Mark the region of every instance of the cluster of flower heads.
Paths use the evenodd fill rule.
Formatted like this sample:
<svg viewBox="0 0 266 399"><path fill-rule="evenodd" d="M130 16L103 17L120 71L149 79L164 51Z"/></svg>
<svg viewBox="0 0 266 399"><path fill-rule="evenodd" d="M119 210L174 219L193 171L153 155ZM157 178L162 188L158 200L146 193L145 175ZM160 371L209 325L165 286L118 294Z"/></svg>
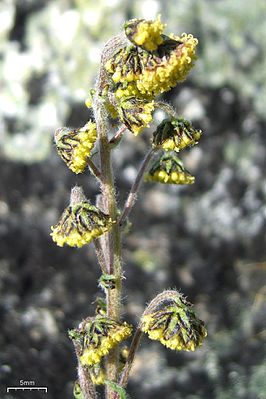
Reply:
<svg viewBox="0 0 266 399"><path fill-rule="evenodd" d="M196 58L196 48L198 41L190 34L183 34L180 36L167 36L163 34L164 26L158 17L156 21L147 21L140 19L129 20L124 26L125 34L129 41L128 45L126 45L113 54L108 60L105 65L105 69L109 78L108 89L108 94L112 93L115 97L117 113L121 121L137 136L149 123L152 119L152 113L154 110L154 100L156 96L171 89L184 80L193 66ZM134 107L137 101L139 107ZM140 112L141 117L137 117Z"/></svg>
<svg viewBox="0 0 266 399"><path fill-rule="evenodd" d="M191 123L183 118L176 118L172 117L161 121L153 135L152 144L154 148L164 150L164 153L154 161L144 179L149 182L157 182L171 184L194 184L195 179L184 167L182 162L175 154L189 146L193 146L198 143L201 136L201 131L194 128Z"/></svg>
<svg viewBox="0 0 266 399"><path fill-rule="evenodd" d="M201 346L203 339L207 336L207 332L202 321L196 317L192 306L182 295L177 292L175 298L170 300L168 304L164 304L150 313L146 314L142 317L141 326L142 331L148 334L149 338L153 340L157 340L167 347L173 350L177 350L194 351L199 346Z"/></svg>
<svg viewBox="0 0 266 399"><path fill-rule="evenodd" d="M88 318L83 322L82 322L78 329L70 330L69 335L72 340L76 342L75 346L79 348L78 356L81 363L84 366L94 367L94 373L98 369L93 366L99 365L103 358L115 347L121 342L127 339L132 333L132 327L125 322L119 322L102 315L98 315L92 318Z"/></svg>
<svg viewBox="0 0 266 399"><path fill-rule="evenodd" d="M54 226L52 226L52 231L51 235L53 240L57 243L58 246L62 246L66 244L72 247L81 247L96 238L110 230L114 222L111 218L89 202L84 195L82 189L79 187L72 188L70 204L64 211L58 223Z"/></svg>

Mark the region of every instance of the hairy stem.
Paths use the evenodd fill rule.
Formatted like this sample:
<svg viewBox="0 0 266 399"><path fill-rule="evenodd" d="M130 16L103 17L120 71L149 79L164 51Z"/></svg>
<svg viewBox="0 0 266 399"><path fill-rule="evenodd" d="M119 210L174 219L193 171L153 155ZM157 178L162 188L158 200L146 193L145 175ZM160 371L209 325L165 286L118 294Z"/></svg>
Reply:
<svg viewBox="0 0 266 399"><path fill-rule="evenodd" d="M88 371L78 362L78 376L80 385L84 399L96 399L96 394L94 386L92 382Z"/></svg>
<svg viewBox="0 0 266 399"><path fill-rule="evenodd" d="M105 210L114 221L117 221L117 211L116 196L113 177L111 161L111 150L108 139L106 118L104 106L100 97L96 95L94 103L94 111L100 143L100 156L102 181L101 185L102 195ZM112 230L109 234L109 244L108 249L109 253L106 258L110 260L107 266L107 272L116 276L116 283L115 288L107 290L107 316L115 320L119 320L121 312L121 277L122 273L121 268L121 237L120 226L116 222ZM109 354L106 361L106 369L107 379L111 381L116 381L118 368L118 359L119 349L115 348ZM106 395L107 399L113 398L114 392L110 385L106 385Z"/></svg>
<svg viewBox="0 0 266 399"><path fill-rule="evenodd" d="M176 290L166 290L156 296L149 304L146 308L143 314L143 316L150 313L154 311L161 305L166 302L173 302L178 299L178 294Z"/></svg>
<svg viewBox="0 0 266 399"><path fill-rule="evenodd" d="M96 392L90 376L90 374L88 370L82 366L79 359L82 352L82 351L81 347L79 343L74 341L74 346L78 362L78 377L80 386L84 399L96 399Z"/></svg>
<svg viewBox="0 0 266 399"><path fill-rule="evenodd" d="M151 159L157 150L153 148L146 154L139 171L135 180L134 184L133 184L127 199L122 213L119 221L119 225L122 226L122 225L128 216L134 205L136 201L137 197L137 193L140 187L145 172L148 166Z"/></svg>
<svg viewBox="0 0 266 399"><path fill-rule="evenodd" d="M155 107L156 109L160 109L164 111L164 112L170 116L175 117L176 117L176 112L174 108L169 104L162 101L159 101L155 102Z"/></svg>
<svg viewBox="0 0 266 399"><path fill-rule="evenodd" d="M105 256L104 255L103 248L99 239L95 239L94 242L95 251L98 261L99 265L101 269L102 273L107 273L107 269Z"/></svg>

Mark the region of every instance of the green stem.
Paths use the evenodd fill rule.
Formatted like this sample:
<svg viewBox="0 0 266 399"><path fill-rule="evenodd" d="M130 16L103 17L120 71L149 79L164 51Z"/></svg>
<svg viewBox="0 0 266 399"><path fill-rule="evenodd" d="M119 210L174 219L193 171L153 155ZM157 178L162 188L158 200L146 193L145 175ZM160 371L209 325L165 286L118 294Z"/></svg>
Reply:
<svg viewBox="0 0 266 399"><path fill-rule="evenodd" d="M129 194L126 201L119 221L119 225L122 226L124 222L127 218L133 207L136 201L137 197L137 193L141 185L143 178L145 172L149 164L151 159L157 150L157 149L152 148L146 155L143 161L139 171L133 184Z"/></svg>
<svg viewBox="0 0 266 399"><path fill-rule="evenodd" d="M114 289L109 289L107 292L107 316L118 321L120 320L121 308L121 277L122 273L121 268L121 233L119 224L117 221L117 210L116 195L112 170L111 157L111 150L108 138L106 118L104 106L100 97L96 95L94 103L94 111L99 139L102 183L101 186L102 194L105 210L110 216L114 220L116 221L112 230L109 234L109 255L107 258L110 260L107 268L108 273L116 276L116 284ZM119 348L117 347L111 351L106 360L106 369L107 379L111 381L117 381ZM109 384L106 387L106 395L107 399L111 399L115 393Z"/></svg>

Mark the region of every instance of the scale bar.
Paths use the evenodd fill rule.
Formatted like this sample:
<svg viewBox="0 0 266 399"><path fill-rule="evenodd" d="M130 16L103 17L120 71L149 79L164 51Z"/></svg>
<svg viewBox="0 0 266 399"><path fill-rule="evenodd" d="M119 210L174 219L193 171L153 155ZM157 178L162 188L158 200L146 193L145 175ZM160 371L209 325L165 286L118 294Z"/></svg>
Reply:
<svg viewBox="0 0 266 399"><path fill-rule="evenodd" d="M8 393L13 390L15 391L20 390L24 391L25 390L31 390L29 391L35 390L40 391L42 390L47 393L48 392L48 388L46 387L7 387L7 393Z"/></svg>

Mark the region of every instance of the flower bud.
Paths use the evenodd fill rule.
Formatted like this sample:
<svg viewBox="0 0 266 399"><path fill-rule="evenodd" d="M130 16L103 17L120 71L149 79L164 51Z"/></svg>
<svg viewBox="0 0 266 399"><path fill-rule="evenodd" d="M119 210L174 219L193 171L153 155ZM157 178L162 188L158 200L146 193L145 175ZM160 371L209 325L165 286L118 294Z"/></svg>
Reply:
<svg viewBox="0 0 266 399"><path fill-rule="evenodd" d="M104 316L97 316L93 318L89 318L82 322L79 328L71 331L69 333L71 339L78 342L81 348L80 361L83 366L91 366L100 363L101 359L109 353L111 349L118 345L121 342L127 339L132 334L132 327L125 322L121 323Z"/></svg>
<svg viewBox="0 0 266 399"><path fill-rule="evenodd" d="M192 146L197 144L202 134L201 130L197 130L193 127L191 123L183 118L169 118L162 121L158 126L156 130L153 135L153 147L160 147L167 151L172 150L178 152L188 146Z"/></svg>
<svg viewBox="0 0 266 399"><path fill-rule="evenodd" d="M159 310L154 310L150 313L145 314L142 318L142 324L141 328L143 332L147 333L150 339L157 340L167 347L173 350L178 350L193 351L202 344L203 339L207 336L207 332L202 321L196 317L191 304L185 300L185 298L180 294L176 292L176 299L171 298L170 302L166 305L167 298L164 299L164 304L158 305Z"/></svg>
<svg viewBox="0 0 266 399"><path fill-rule="evenodd" d="M191 175L184 167L180 159L171 153L165 153L162 157L155 161L149 171L145 176L145 181L150 182L156 182L170 184L193 184L195 180L194 176Z"/></svg>
<svg viewBox="0 0 266 399"><path fill-rule="evenodd" d="M114 222L111 218L96 207L90 204L90 203L85 197L81 188L75 187L72 191L70 204L64 211L59 221L56 225L51 227L52 231L51 235L53 240L61 247L66 244L72 247L81 247L110 230Z"/></svg>
<svg viewBox="0 0 266 399"><path fill-rule="evenodd" d="M91 151L93 148L97 138L96 123L89 121L85 126L79 129L71 129L65 127L57 129L55 133L55 141L58 152L60 156L70 169L76 174L81 173L84 171L87 165L87 158L91 155Z"/></svg>

